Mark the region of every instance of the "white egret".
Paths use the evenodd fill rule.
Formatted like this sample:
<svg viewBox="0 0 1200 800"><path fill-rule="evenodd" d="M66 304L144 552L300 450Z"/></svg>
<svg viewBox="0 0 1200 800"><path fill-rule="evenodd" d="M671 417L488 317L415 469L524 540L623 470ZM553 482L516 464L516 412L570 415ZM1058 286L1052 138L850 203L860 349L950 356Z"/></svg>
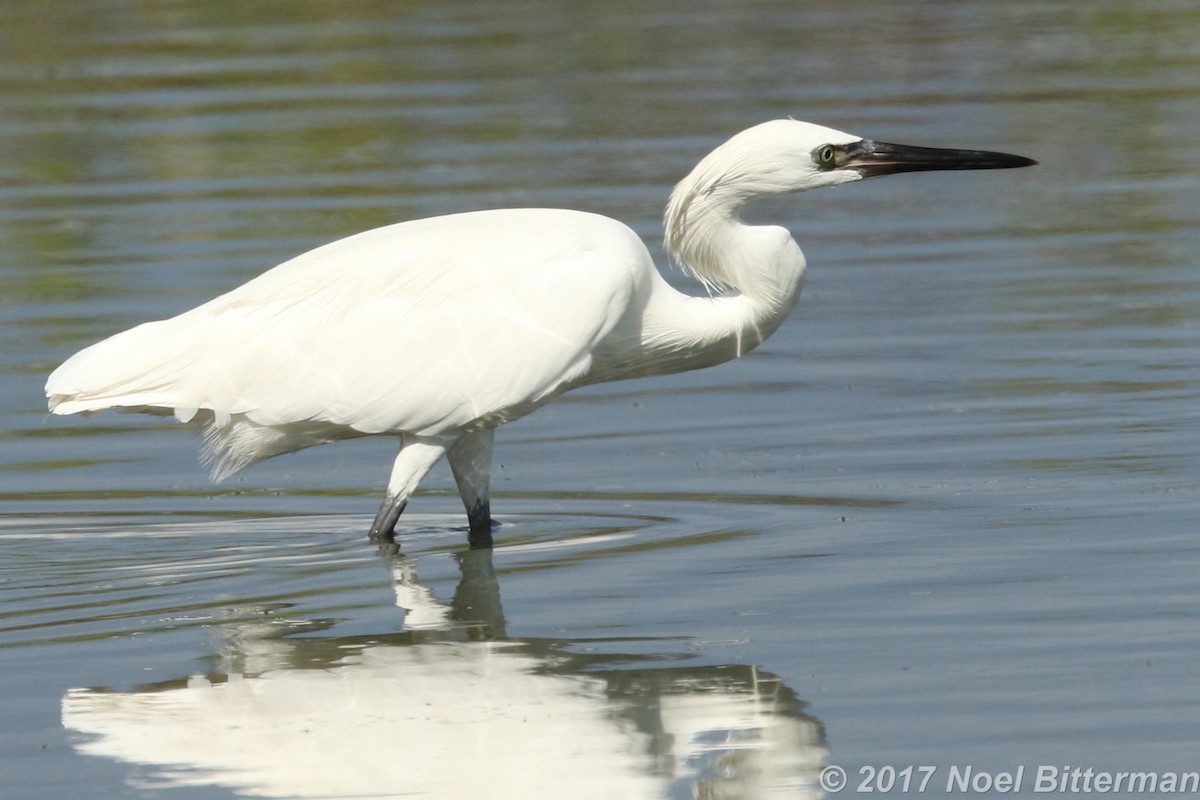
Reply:
<svg viewBox="0 0 1200 800"><path fill-rule="evenodd" d="M299 255L220 297L178 316L137 326L78 352L51 374L45 389L55 415L119 408L207 421L203 457L218 480L262 459L341 439L384 433L401 439L382 505L369 531L372 540L390 540L407 501L431 467L446 455L466 507L472 547L491 546L489 489L494 429L581 385L708 367L748 353L775 331L797 302L807 262L786 229L741 222L738 210L750 199L848 183L866 177L910 171L1013 168L1037 162L1006 153L894 145L791 119L765 122L734 136L703 159L673 190L665 212L665 244L674 261L709 287L708 296L687 296L666 283L639 237L619 221L580 211L541 209L488 210L405 222L357 234Z"/></svg>

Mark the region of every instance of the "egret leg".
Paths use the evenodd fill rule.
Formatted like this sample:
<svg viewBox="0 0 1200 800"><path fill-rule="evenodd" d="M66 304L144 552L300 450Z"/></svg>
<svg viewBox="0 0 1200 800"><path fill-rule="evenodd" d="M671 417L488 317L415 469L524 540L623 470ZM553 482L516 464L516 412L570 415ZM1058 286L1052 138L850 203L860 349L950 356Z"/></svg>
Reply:
<svg viewBox="0 0 1200 800"><path fill-rule="evenodd" d="M446 451L444 445L428 440L405 436L393 465L384 500L371 526L368 539L373 542L389 542L394 540L394 528L410 497L426 474Z"/></svg>
<svg viewBox="0 0 1200 800"><path fill-rule="evenodd" d="M469 527L468 542L472 549L490 548L493 544L491 533L493 522L490 515L490 476L494 436L492 428L465 433L447 450L447 456L468 516Z"/></svg>
<svg viewBox="0 0 1200 800"><path fill-rule="evenodd" d="M374 543L387 543L394 541L394 529L407 503L406 501L395 503L389 494L385 498L373 522L369 532L369 540Z"/></svg>

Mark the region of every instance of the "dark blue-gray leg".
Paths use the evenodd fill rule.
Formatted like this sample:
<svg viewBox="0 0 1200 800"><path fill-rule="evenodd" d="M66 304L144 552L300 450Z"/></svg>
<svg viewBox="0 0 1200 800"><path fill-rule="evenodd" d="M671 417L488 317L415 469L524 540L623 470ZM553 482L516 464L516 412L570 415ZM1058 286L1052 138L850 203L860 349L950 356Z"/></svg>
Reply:
<svg viewBox="0 0 1200 800"><path fill-rule="evenodd" d="M394 541L394 529L406 505L406 502L397 502L390 496L386 496L371 526L369 533L369 541L376 543Z"/></svg>
<svg viewBox="0 0 1200 800"><path fill-rule="evenodd" d="M493 428L464 433L447 451L447 457L456 481L460 495L467 513L469 525L468 542L472 549L490 548L493 544L491 532L494 524L490 514L490 473L493 445Z"/></svg>

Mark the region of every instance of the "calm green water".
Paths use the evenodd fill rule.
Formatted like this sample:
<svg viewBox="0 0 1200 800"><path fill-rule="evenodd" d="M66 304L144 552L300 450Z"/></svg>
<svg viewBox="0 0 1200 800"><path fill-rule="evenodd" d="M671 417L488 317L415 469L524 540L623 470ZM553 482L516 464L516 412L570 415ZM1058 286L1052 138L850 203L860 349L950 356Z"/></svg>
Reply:
<svg viewBox="0 0 1200 800"><path fill-rule="evenodd" d="M1200 9L1190 2L737 3L161 3L84 0L68 4L2 4L0 48L0 797L820 798L823 767L845 767L853 796L868 768L934 767L922 796L946 797L951 768L1024 773L1026 794L1040 765L1164 773L1200 770L1200 524ZM724 137L761 120L788 115L891 141L1011 150L1043 164L1015 172L903 176L763 205L755 215L791 226L810 259L810 278L796 315L753 357L700 373L587 389L500 431L493 510L502 522L495 553L465 553L465 522L447 469L436 472L405 515L402 553L379 554L364 541L394 449L386 440L342 443L271 462L215 487L195 462L196 430L142 417L47 418L41 392L46 373L79 347L137 322L182 311L313 245L392 221L492 206L580 207L626 220L660 253L659 214L671 185Z"/></svg>

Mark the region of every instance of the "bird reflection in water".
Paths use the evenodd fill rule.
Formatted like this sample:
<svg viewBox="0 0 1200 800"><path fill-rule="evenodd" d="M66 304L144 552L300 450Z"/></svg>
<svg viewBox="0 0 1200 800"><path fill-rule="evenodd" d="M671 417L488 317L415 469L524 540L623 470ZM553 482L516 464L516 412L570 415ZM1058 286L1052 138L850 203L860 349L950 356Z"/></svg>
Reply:
<svg viewBox="0 0 1200 800"><path fill-rule="evenodd" d="M817 777L828 756L822 724L803 712L804 704L775 676L748 665L653 668L662 657L584 652L577 641L508 638L490 549L458 554L462 576L452 601L444 605L418 580L415 559L393 552L386 557L405 624L402 632L376 636L321 636L335 621L275 620L222 628L223 645L210 674L119 691L72 689L63 699L63 725L81 735L78 751L141 765L136 782L162 787L218 785L245 796L271 797L600 798L717 798L820 797Z"/></svg>

